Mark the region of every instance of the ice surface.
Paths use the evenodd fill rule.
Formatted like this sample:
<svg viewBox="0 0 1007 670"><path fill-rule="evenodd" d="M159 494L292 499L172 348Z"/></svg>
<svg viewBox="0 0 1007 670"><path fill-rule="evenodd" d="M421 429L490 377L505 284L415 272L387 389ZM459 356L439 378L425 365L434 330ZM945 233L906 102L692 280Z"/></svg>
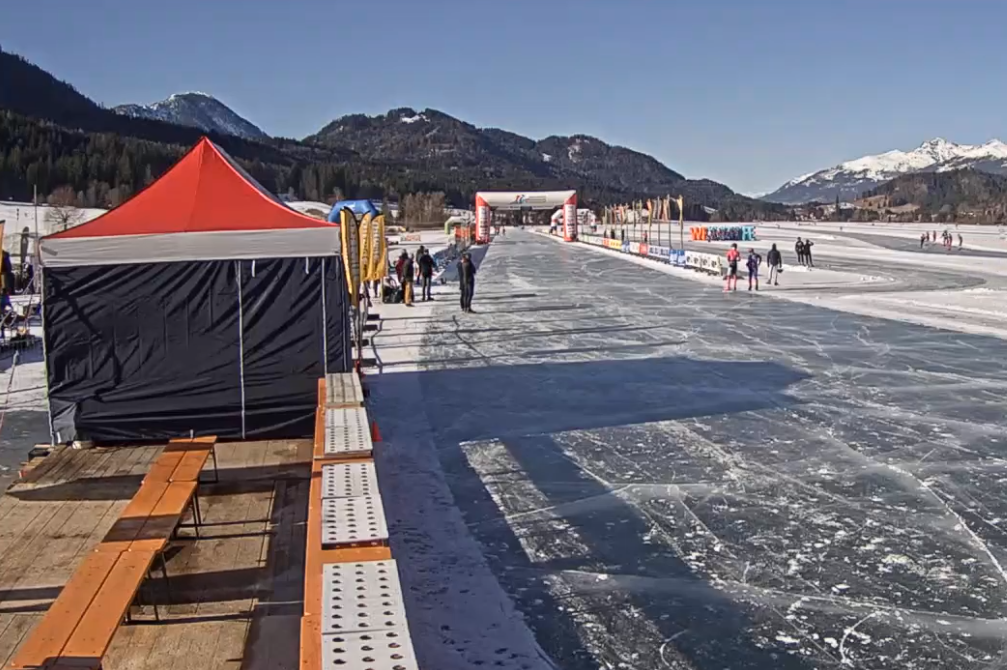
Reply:
<svg viewBox="0 0 1007 670"><path fill-rule="evenodd" d="M373 413L385 440L377 455L390 530L420 666L452 669L485 666L589 668L985 668L999 661L1005 640L1007 509L1004 423L1007 343L998 338L936 329L740 293L644 268L617 257L515 231L493 245L479 267L474 315L459 313L453 286L438 287L437 301L413 308L389 307L374 341L382 370L371 376Z"/></svg>
<svg viewBox="0 0 1007 670"><path fill-rule="evenodd" d="M742 252L752 247L764 256L774 242L782 252L786 268L778 287L765 286L766 268L762 270L763 294L864 315L898 319L917 324L969 333L1007 337L1007 313L1001 301L1007 293L1007 230L991 226L948 226L949 232L963 235L964 248L947 250L937 243L920 248L920 233L945 230L937 224L859 224L782 222L755 224L759 241L738 243ZM691 271L681 270L602 249L593 249L594 253L613 254L629 262L658 268L664 272L715 285L721 281ZM807 270L795 264L794 244L798 237L814 240L815 269ZM650 240L679 245L678 225L655 225L650 228ZM686 248L723 254L731 242L686 242ZM639 240L648 226L629 227L629 239ZM744 276L738 286L745 288Z"/></svg>

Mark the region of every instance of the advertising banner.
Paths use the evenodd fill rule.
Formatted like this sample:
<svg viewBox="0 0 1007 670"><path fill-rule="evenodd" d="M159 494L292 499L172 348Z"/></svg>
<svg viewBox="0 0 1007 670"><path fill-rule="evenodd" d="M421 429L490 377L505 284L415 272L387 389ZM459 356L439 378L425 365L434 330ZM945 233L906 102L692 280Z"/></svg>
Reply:
<svg viewBox="0 0 1007 670"><path fill-rule="evenodd" d="M359 233L357 219L350 209L344 208L340 210L340 229L343 259L346 267L346 273L349 295L352 307L356 309L359 305L359 289L361 280Z"/></svg>
<svg viewBox="0 0 1007 670"><path fill-rule="evenodd" d="M373 219L372 232L371 255L369 262L369 270L368 275L372 281L378 281L382 279L387 275L388 269L388 262L387 258L388 254L385 232L385 215L381 214Z"/></svg>
<svg viewBox="0 0 1007 670"><path fill-rule="evenodd" d="M638 255L643 256L648 256L649 252L648 247L650 246L646 243L639 243L636 248L635 251Z"/></svg>
<svg viewBox="0 0 1007 670"><path fill-rule="evenodd" d="M630 253L631 249L633 243L626 241L627 242L622 242L619 248L625 253Z"/></svg>
<svg viewBox="0 0 1007 670"><path fill-rule="evenodd" d="M490 208L485 205L479 205L476 209L476 243L488 243L490 236Z"/></svg>
<svg viewBox="0 0 1007 670"><path fill-rule="evenodd" d="M652 258L654 258L668 263L671 252L670 248L650 245L648 251L648 255Z"/></svg>
<svg viewBox="0 0 1007 670"><path fill-rule="evenodd" d="M575 241L578 235L577 226L577 206L574 198L574 201L565 203L563 207L563 234L565 241Z"/></svg>
<svg viewBox="0 0 1007 670"><path fill-rule="evenodd" d="M373 215L369 212L362 217L359 228L359 249L361 280L363 282L370 281L370 264L372 254L371 247L373 243Z"/></svg>

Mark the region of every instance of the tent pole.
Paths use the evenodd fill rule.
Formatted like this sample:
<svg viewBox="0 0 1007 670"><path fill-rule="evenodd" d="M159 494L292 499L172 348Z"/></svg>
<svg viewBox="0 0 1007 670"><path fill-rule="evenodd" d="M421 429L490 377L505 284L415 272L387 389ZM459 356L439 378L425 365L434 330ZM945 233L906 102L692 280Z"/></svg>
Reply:
<svg viewBox="0 0 1007 670"><path fill-rule="evenodd" d="M244 369L244 352L243 335L244 331L243 322L243 289L242 284L241 261L235 261L237 280L238 296L239 306L238 304L239 351L239 373L241 397L241 431L242 439L246 438L246 399Z"/></svg>
<svg viewBox="0 0 1007 670"><path fill-rule="evenodd" d="M326 258L323 256L321 260L321 288L322 310L322 338L323 350L322 354L323 366L323 374L327 376L328 372L327 345L327 333L326 288Z"/></svg>

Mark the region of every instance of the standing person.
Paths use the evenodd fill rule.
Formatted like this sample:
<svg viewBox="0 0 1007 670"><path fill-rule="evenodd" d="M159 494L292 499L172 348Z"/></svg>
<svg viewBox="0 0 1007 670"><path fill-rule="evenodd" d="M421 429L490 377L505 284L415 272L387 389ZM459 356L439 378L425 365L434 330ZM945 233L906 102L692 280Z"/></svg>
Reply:
<svg viewBox="0 0 1007 670"><path fill-rule="evenodd" d="M804 255L805 253L805 245L801 238L798 236L795 246L795 252L797 256L798 261L801 266L805 265Z"/></svg>
<svg viewBox="0 0 1007 670"><path fill-rule="evenodd" d="M395 269L397 280L401 286L403 282L403 270L405 261L408 259L407 251L403 250L400 255L395 264Z"/></svg>
<svg viewBox="0 0 1007 670"><path fill-rule="evenodd" d="M421 285L421 296L422 301L432 301L432 276L434 269L434 261L428 250L424 250L423 254L419 257L418 262Z"/></svg>
<svg viewBox="0 0 1007 670"><path fill-rule="evenodd" d="M926 241L927 237L926 233L921 234L920 243L920 247L922 250Z"/></svg>
<svg viewBox="0 0 1007 670"><path fill-rule="evenodd" d="M725 279L725 285L724 292L731 290L736 291L737 278L738 272L738 266L740 255L737 249L737 244L733 243L726 255L728 266L728 273Z"/></svg>
<svg viewBox="0 0 1007 670"><path fill-rule="evenodd" d="M963 238L962 236L959 232L957 236L958 238L958 248L962 250L963 242Z"/></svg>
<svg viewBox="0 0 1007 670"><path fill-rule="evenodd" d="M463 312L473 313L471 306L474 295L476 268L469 254L465 253L462 257L459 267L458 272L461 296L461 307Z"/></svg>
<svg viewBox="0 0 1007 670"><path fill-rule="evenodd" d="M814 243L809 239L805 241L804 248L804 253L806 265L809 267L813 267L812 250Z"/></svg>
<svg viewBox="0 0 1007 670"><path fill-rule="evenodd" d="M769 267L769 283L773 285L778 285L778 276L782 267L782 257L775 243L774 243L767 255L767 263Z"/></svg>
<svg viewBox="0 0 1007 670"><path fill-rule="evenodd" d="M405 305L410 307L413 306L413 288L415 273L415 266L413 258L405 255L402 265L401 281L403 289L403 300Z"/></svg>
<svg viewBox="0 0 1007 670"><path fill-rule="evenodd" d="M759 291L758 273L759 267L762 262L762 257L753 249L750 249L746 264L748 271L748 290L751 291L754 282L755 290Z"/></svg>

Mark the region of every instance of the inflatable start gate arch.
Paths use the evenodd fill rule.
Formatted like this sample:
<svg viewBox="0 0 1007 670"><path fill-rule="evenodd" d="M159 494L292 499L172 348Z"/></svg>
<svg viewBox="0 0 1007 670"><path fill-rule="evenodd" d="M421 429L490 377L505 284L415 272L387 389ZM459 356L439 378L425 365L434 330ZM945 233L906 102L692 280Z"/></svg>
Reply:
<svg viewBox="0 0 1007 670"><path fill-rule="evenodd" d="M478 192L475 196L476 224L476 243L485 243L489 241L492 209L511 210L522 210L526 209L539 210L562 207L563 215L563 236L566 241L575 241L577 237L577 200L576 191L534 192Z"/></svg>

